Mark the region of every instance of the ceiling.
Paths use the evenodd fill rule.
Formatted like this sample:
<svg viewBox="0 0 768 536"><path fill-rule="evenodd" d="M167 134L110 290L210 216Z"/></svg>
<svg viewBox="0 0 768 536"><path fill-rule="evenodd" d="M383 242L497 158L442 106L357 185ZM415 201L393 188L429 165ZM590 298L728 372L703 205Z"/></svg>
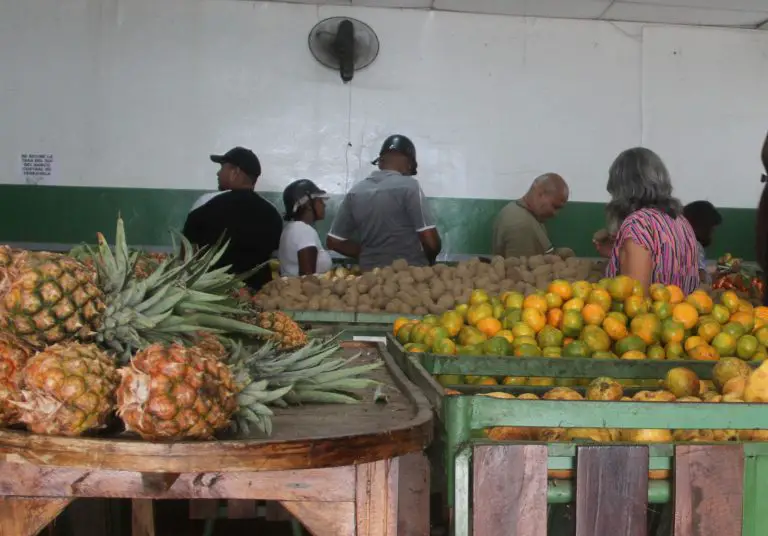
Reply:
<svg viewBox="0 0 768 536"><path fill-rule="evenodd" d="M281 0L296 3L343 5L378 7L423 9L505 15L583 19L677 24L768 29L768 0Z"/></svg>

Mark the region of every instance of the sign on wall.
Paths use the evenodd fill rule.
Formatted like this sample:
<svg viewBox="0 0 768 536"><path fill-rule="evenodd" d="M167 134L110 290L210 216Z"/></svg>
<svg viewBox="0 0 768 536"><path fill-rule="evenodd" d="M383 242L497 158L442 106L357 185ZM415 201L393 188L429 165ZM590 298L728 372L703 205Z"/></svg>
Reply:
<svg viewBox="0 0 768 536"><path fill-rule="evenodd" d="M54 170L54 156L50 153L21 153L21 174L23 179L26 184L36 185L42 182L51 182Z"/></svg>

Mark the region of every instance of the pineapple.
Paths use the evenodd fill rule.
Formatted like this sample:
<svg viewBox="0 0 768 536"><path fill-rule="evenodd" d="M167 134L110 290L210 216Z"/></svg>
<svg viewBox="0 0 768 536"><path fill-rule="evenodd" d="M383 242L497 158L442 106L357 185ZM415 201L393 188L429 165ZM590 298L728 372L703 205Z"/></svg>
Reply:
<svg viewBox="0 0 768 536"><path fill-rule="evenodd" d="M120 369L121 381L117 391L117 409L128 430L136 432L148 440L211 439L216 432L231 427L245 435L249 434L252 425L267 435L271 434L273 412L267 405L285 406L290 403L313 402L358 402L349 390L364 388L376 383L366 378L357 377L379 367L381 362L355 367L346 367L350 360L331 358L340 348L334 341L313 340L306 346L292 353L279 353L272 341L255 352L237 344L227 364L207 355L197 347L186 347L176 343L168 345L154 344L136 355L129 365Z"/></svg>
<svg viewBox="0 0 768 536"><path fill-rule="evenodd" d="M113 357L92 344L71 343L51 346L30 358L23 370L23 401L16 404L21 410L20 420L34 433L53 435L75 436L104 426L114 407L114 395L118 379Z"/></svg>
<svg viewBox="0 0 768 536"><path fill-rule="evenodd" d="M169 342L182 339L191 340L195 332L205 330L217 333L236 333L267 337L272 334L262 328L224 316L244 314L232 296L233 291L242 286L242 278L229 274L225 268L211 269L223 253L226 245L196 251L183 236L181 250L162 262L144 279L136 278L135 269L139 253L128 254L122 218L118 220L115 253L100 233L98 252L93 254L95 270L69 256L46 252L12 251L6 247L0 255L10 259L4 267L0 262L0 324L24 343L39 349L48 345L68 341L95 342L116 352L125 361L137 350L155 342Z"/></svg>
<svg viewBox="0 0 768 536"><path fill-rule="evenodd" d="M278 347L282 350L289 350L299 348L307 344L307 335L292 318L285 313L280 311L273 312L261 312L253 319L254 323L262 328L273 332L271 339L277 343Z"/></svg>
<svg viewBox="0 0 768 536"><path fill-rule="evenodd" d="M229 352L226 346L222 342L217 335L210 332L201 331L196 334L196 339L194 346L203 352L203 354L213 358L219 361L223 360L227 357Z"/></svg>
<svg viewBox="0 0 768 536"><path fill-rule="evenodd" d="M4 334L0 333L0 426L6 426L18 422L19 409L16 403L21 402L21 386L22 370L28 359L31 352L27 349L14 342Z"/></svg>

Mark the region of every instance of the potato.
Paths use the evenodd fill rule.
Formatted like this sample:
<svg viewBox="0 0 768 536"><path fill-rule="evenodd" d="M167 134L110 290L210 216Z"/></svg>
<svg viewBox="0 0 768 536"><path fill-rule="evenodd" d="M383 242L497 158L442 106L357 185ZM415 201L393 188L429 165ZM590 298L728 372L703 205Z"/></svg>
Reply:
<svg viewBox="0 0 768 536"><path fill-rule="evenodd" d="M320 305L321 299L318 295L316 295L311 298L310 299L307 304L307 309L312 311L316 311L320 309Z"/></svg>
<svg viewBox="0 0 768 536"><path fill-rule="evenodd" d="M410 274L414 281L421 282L427 279L427 278L422 267L412 267L410 270Z"/></svg>
<svg viewBox="0 0 768 536"><path fill-rule="evenodd" d="M436 305L440 310L441 308L441 313L447 310L452 308L455 302L455 297L449 294L445 294L437 300Z"/></svg>
<svg viewBox="0 0 768 536"><path fill-rule="evenodd" d="M551 280L548 276L544 275L540 275L536 277L535 283L535 287L538 289L546 289L548 286Z"/></svg>
<svg viewBox="0 0 768 536"><path fill-rule="evenodd" d="M443 271L442 271L440 275L440 279L445 282L448 283L454 280L456 276L456 270L452 269L453 268L449 268Z"/></svg>
<svg viewBox="0 0 768 536"><path fill-rule="evenodd" d="M380 273L379 271L380 276L380 280L385 281L389 281L394 277L395 273L394 269L393 268L388 266L381 269Z"/></svg>
<svg viewBox="0 0 768 536"><path fill-rule="evenodd" d="M302 284L302 293L307 296L319 295L323 288L318 284L307 281Z"/></svg>
<svg viewBox="0 0 768 536"><path fill-rule="evenodd" d="M400 272L395 279L399 283L400 288L407 287L412 287L415 283L414 278L407 272Z"/></svg>
<svg viewBox="0 0 768 536"><path fill-rule="evenodd" d="M544 256L544 261L549 264L553 264L559 262L563 259L559 256L554 254L548 254Z"/></svg>
<svg viewBox="0 0 768 536"><path fill-rule="evenodd" d="M496 256L493 260L491 264L493 271L499 280L504 279L506 275L506 266L502 257Z"/></svg>
<svg viewBox="0 0 768 536"><path fill-rule="evenodd" d="M442 295L446 292L446 286L444 282L439 279L433 279L430 284L429 288L432 299L436 300Z"/></svg>
<svg viewBox="0 0 768 536"><path fill-rule="evenodd" d="M393 283L389 282L382 286L382 290L384 295L389 298L394 298L398 291L398 287Z"/></svg>
<svg viewBox="0 0 768 536"><path fill-rule="evenodd" d="M528 259L528 264L529 268L534 269L544 264L545 264L544 256L542 255L535 255L537 256L533 256Z"/></svg>
<svg viewBox="0 0 768 536"><path fill-rule="evenodd" d="M396 259L392 264L392 269L396 272L401 272L409 269L409 267L407 261L403 259Z"/></svg>
<svg viewBox="0 0 768 536"><path fill-rule="evenodd" d="M515 284L514 289L518 292L522 292L523 294L526 290L527 286L525 282L521 280Z"/></svg>
<svg viewBox="0 0 768 536"><path fill-rule="evenodd" d="M482 289L487 289L491 282L487 276L477 278L474 282L475 288Z"/></svg>
<svg viewBox="0 0 768 536"><path fill-rule="evenodd" d="M570 257L565 259L566 264L570 267L576 267L580 265L582 260L575 257Z"/></svg>
<svg viewBox="0 0 768 536"><path fill-rule="evenodd" d="M549 277L552 273L552 265L548 264L544 264L532 270L532 274L537 278L542 277Z"/></svg>
<svg viewBox="0 0 768 536"><path fill-rule="evenodd" d="M430 287L428 283L426 282L421 282L416 284L415 288L416 292L420 294L425 292L428 293L430 292Z"/></svg>
<svg viewBox="0 0 768 536"><path fill-rule="evenodd" d="M422 267L422 273L424 276L424 280L427 281L432 279L436 274L432 266L425 266L427 267Z"/></svg>
<svg viewBox="0 0 768 536"><path fill-rule="evenodd" d="M341 297L346 293L348 286L347 282L343 279L339 279L334 282L332 289L334 294Z"/></svg>
<svg viewBox="0 0 768 536"><path fill-rule="evenodd" d="M576 280L576 270L572 268L568 268L559 272L558 276L560 279L571 280L571 281Z"/></svg>
<svg viewBox="0 0 768 536"><path fill-rule="evenodd" d="M404 303L408 304L409 306L414 307L420 304L419 296L414 293L405 290L401 290L396 295L398 299Z"/></svg>
<svg viewBox="0 0 768 536"><path fill-rule="evenodd" d="M369 313L373 312L373 307L369 304L358 304L356 311L362 313Z"/></svg>
<svg viewBox="0 0 768 536"><path fill-rule="evenodd" d="M499 283L499 288L501 292L505 292L509 290L513 289L515 283L516 282L510 279L502 279Z"/></svg>
<svg viewBox="0 0 768 536"><path fill-rule="evenodd" d="M527 283L532 284L535 282L535 277L531 271L525 270L526 271L521 271L521 280Z"/></svg>
<svg viewBox="0 0 768 536"><path fill-rule="evenodd" d="M422 316L427 315L429 311L423 306L419 306L413 309L413 314L416 315Z"/></svg>
<svg viewBox="0 0 768 536"><path fill-rule="evenodd" d="M520 281L522 277L520 269L519 269L515 267L507 267L506 274L506 278L513 281Z"/></svg>
<svg viewBox="0 0 768 536"><path fill-rule="evenodd" d="M435 266L431 267L431 268L435 275L436 275L440 276L447 267L446 265L442 264L436 264Z"/></svg>
<svg viewBox="0 0 768 536"><path fill-rule="evenodd" d="M555 249L554 253L564 259L566 259L571 258L575 256L575 252L572 249L568 248L559 248Z"/></svg>
<svg viewBox="0 0 768 536"><path fill-rule="evenodd" d="M508 268L506 269L519 267L521 264L521 260L515 257L511 257L504 260L504 264Z"/></svg>

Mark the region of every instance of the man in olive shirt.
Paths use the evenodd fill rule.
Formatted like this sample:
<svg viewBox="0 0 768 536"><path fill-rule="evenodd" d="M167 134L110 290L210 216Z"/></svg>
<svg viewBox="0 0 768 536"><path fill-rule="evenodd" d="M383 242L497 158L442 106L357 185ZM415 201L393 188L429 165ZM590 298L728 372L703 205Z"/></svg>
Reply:
<svg viewBox="0 0 768 536"><path fill-rule="evenodd" d="M555 173L547 173L536 178L527 193L521 199L511 202L502 209L495 221L493 230L492 247L493 254L506 258L515 257L541 255L552 252L553 247L548 237L544 222L553 217L568 202L569 188L563 178Z"/></svg>

